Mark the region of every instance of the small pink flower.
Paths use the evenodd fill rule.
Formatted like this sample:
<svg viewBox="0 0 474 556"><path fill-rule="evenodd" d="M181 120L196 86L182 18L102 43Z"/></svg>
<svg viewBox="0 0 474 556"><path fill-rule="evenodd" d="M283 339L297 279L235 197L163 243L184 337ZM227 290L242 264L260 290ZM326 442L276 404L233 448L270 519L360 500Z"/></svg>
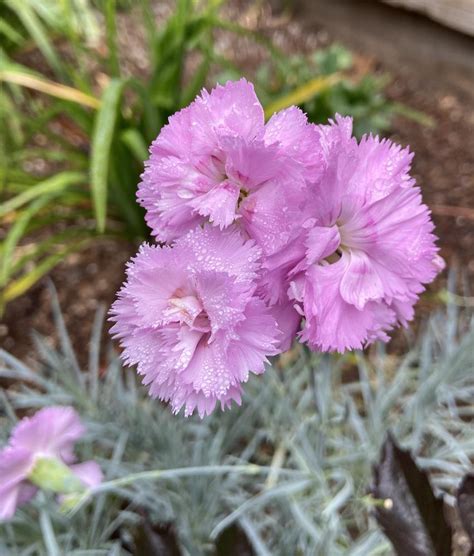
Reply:
<svg viewBox="0 0 474 556"><path fill-rule="evenodd" d="M139 203L146 209L146 221L159 241L170 241L178 238L199 224L206 222L223 229L235 222L251 237L255 237L265 253L275 251L287 241L288 230L292 227L298 207L295 201L306 180L318 176L319 165L314 155L313 140L318 137L314 126L308 124L306 117L298 108L293 107L274 115L265 126L264 112L251 84L243 79L214 88L210 93L204 90L191 105L172 116L150 148L150 153L138 192ZM272 209L280 211L277 229L274 221L269 221L269 202Z"/></svg>
<svg viewBox="0 0 474 556"><path fill-rule="evenodd" d="M352 119L337 117L336 123L320 127L320 148L324 154L324 171L321 177L309 190L307 208L298 245L305 247L305 254L289 273L293 276L291 295L298 303L305 320L305 326L301 336L314 349L328 351L360 348L377 339L388 341L387 332L399 323L405 325L413 316L413 306L424 289L424 284L432 282L444 264L439 256L429 210L422 202L420 191L409 172L413 154L389 141L366 135L359 143L352 136Z"/></svg>
<svg viewBox="0 0 474 556"><path fill-rule="evenodd" d="M66 464L85 486L94 487L102 481L102 474L100 468L96 462L90 461L78 464L74 464L73 448L76 441L83 436L85 430L78 415L72 407L66 407L58 406L41 409L31 417L22 419L13 430L7 446L0 451L0 520L10 519L14 514L17 506L28 501L35 495L37 488L28 481L28 476L33 470L39 458L55 458Z"/></svg>
<svg viewBox="0 0 474 556"><path fill-rule="evenodd" d="M142 245L138 254L128 266L127 279L112 307L112 334L120 339L123 349L122 357L127 365L136 365L150 389L150 394L170 403L175 414L184 406L186 417L197 408L200 416L211 413L218 400L224 410L233 400L240 404L242 383L247 381L250 372L263 373L267 356L276 354L281 334L274 319L263 302L255 293L261 254L260 249L251 241L244 241L237 229L221 231L208 225L204 229L196 228L169 247Z"/></svg>

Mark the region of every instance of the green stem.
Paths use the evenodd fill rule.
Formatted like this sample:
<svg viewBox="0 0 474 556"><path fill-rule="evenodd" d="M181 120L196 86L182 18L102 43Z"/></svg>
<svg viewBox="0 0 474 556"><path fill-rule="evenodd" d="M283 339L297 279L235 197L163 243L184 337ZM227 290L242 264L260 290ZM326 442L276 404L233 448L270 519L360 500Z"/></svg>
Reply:
<svg viewBox="0 0 474 556"><path fill-rule="evenodd" d="M181 478L198 475L203 476L231 473L249 475L268 474L272 468L269 466L261 466L254 464L248 464L244 465L226 465L200 466L161 470L159 469L135 473L116 479L104 482L93 489L92 493L95 494L108 491L121 486L126 486L140 480L167 479ZM278 473L289 474L306 474L300 471L288 469L280 469Z"/></svg>
<svg viewBox="0 0 474 556"><path fill-rule="evenodd" d="M71 496L64 508L68 513L72 514L76 512L88 501L94 496L98 494L110 491L118 487L126 486L140 480L169 479L181 478L195 476L212 476L230 473L234 473L246 475L268 474L274 469L270 466L261 466L254 464L248 464L246 465L225 465L203 466L188 467L173 469L167 469L163 470L159 469L135 473L116 479L105 482L92 489L86 491L75 496ZM286 475L309 476L309 473L301 471L283 468L278 470L280 475Z"/></svg>

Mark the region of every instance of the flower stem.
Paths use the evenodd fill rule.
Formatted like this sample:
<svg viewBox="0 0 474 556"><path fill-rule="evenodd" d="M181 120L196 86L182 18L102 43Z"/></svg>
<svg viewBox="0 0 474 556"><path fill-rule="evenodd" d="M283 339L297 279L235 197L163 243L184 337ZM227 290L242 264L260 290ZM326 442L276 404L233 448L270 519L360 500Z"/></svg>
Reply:
<svg viewBox="0 0 474 556"><path fill-rule="evenodd" d="M212 476L232 473L246 475L253 475L268 474L272 471L272 466L262 466L254 464L247 464L243 465L224 465L202 466L187 467L172 469L158 469L130 474L120 478L107 481L87 491L81 495L76 500L73 507L67 508L68 513L75 513L78 509L95 495L113 490L118 487L126 486L142 480L169 479L182 478L194 476ZM304 476L310 475L303 471L284 468L279 470L279 475Z"/></svg>
<svg viewBox="0 0 474 556"><path fill-rule="evenodd" d="M111 490L117 487L130 485L137 481L143 480L164 479L170 479L194 476L204 476L220 474L233 473L247 475L269 474L272 468L269 466L261 466L254 464L248 464L244 465L225 465L203 466L188 467L172 469L158 469L130 474L124 477L104 482L93 489L94 494ZM294 475L305 474L299 470L286 469L279 469L280 473L284 473Z"/></svg>

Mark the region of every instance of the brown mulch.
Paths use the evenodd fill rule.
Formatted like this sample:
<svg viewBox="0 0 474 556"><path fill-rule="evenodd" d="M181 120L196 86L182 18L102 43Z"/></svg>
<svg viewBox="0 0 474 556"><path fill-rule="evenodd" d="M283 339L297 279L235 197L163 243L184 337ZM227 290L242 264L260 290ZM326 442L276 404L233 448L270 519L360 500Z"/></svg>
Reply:
<svg viewBox="0 0 474 556"><path fill-rule="evenodd" d="M126 260L135 252L135 247L122 242L98 241L94 245L78 253L72 254L51 273L49 279L43 280L31 289L28 293L8 304L0 328L0 345L14 355L24 360L34 361L35 351L32 331L36 331L42 335L46 336L51 343L55 342L55 327L52 316L51 289L47 286L53 284L56 290L66 325L81 364L87 361L89 339L95 313L102 303L108 308L123 280Z"/></svg>
<svg viewBox="0 0 474 556"><path fill-rule="evenodd" d="M433 118L436 127L427 127L401 116L394 118L391 137L404 144L410 144L415 153L414 173L422 188L425 201L433 210L442 253L449 265L458 265L470 278L474 277L474 182L474 107L445 82L437 88L424 89L415 78L392 73L392 81L386 91L390 98L425 113ZM80 359L86 362L87 350L94 314L101 302L109 307L123 279L125 263L137 247L121 242L99 241L94 245L78 254L71 255L49 275L56 288L67 326ZM22 297L9 304L0 325L0 346L22 359L34 360L34 346L31 334L33 330L47 336L53 344L55 339L50 296L47 281L43 280ZM271 16L268 6L263 6L264 17L260 17L253 7L240 12L240 19L247 25L264 25L266 34L273 36L281 47L287 44L289 51L310 51L317 45L325 45L332 39L324 29L318 29L311 33L303 33L301 25L296 21L289 22L280 16ZM248 40L245 44L250 66L254 66L260 57L261 50L253 52ZM379 70L384 70L383 61L371 58L367 62ZM225 47L242 55L240 50L231 43ZM429 304L422 304L421 313L425 313Z"/></svg>

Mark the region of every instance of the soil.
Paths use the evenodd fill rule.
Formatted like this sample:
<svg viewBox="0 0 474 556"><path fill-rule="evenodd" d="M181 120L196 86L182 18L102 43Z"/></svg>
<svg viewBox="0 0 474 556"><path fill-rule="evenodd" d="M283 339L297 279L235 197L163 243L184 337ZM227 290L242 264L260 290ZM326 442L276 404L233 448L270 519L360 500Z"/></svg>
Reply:
<svg viewBox="0 0 474 556"><path fill-rule="evenodd" d="M429 115L435 123L435 127L427 127L399 115L393 121L391 138L404 144L409 144L416 153L413 170L422 188L425 202L432 208L443 255L449 266L458 265L471 281L474 276L474 117L474 101L465 85L466 81L464 71L462 87L453 78L433 80L428 87L426 80L419 74L416 60L405 65L400 70L383 48L375 55L361 44L351 40L351 33L337 32L352 23L348 20L339 22L337 27L325 26L301 10L292 18L275 10L273 14L269 5L245 2L233 2L228 10L232 17L272 38L288 52L309 52L320 46L326 46L335 38L358 51L359 62L379 72L389 71L393 78L386 92L391 99ZM33 329L46 337L52 344L56 341L51 313L51 292L47 282L52 282L56 288L68 330L81 361L86 361L88 345L94 314L100 304L110 305L123 279L125 262L136 251L136 245L109 241L101 241L80 253L70 256L50 273L49 277L36 285L27 294L8 305L0 326L0 345L20 359L34 361ZM222 36L220 47L253 70L262 58L262 49L247 39L235 38L228 34ZM121 23L130 30L122 35L129 44L125 44L133 64L133 51L143 68L142 44L126 21ZM419 314L425 313L433 304L426 300L420 307ZM443 275L430 290L436 291L446 279ZM466 38L459 35L459 41L463 42Z"/></svg>

